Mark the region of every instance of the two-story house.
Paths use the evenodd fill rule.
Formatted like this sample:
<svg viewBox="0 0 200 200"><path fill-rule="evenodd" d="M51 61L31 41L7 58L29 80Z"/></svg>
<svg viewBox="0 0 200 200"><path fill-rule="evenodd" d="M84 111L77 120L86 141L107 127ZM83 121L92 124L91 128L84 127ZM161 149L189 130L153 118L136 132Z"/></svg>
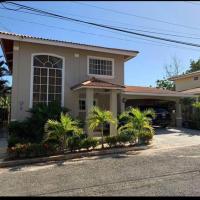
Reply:
<svg viewBox="0 0 200 200"><path fill-rule="evenodd" d="M169 79L169 80L174 81L175 86L175 90L182 93L187 94L200 95L200 71L196 71L194 72L185 74L177 76L175 76Z"/></svg>
<svg viewBox="0 0 200 200"><path fill-rule="evenodd" d="M55 100L59 101L61 105L70 109L73 116L85 119L94 104L104 109L110 110L115 117L120 113L125 110L125 107L132 105L133 100L145 100L142 102L155 101L173 101L176 105L176 125L181 126L181 111L179 99L188 95L176 92L154 88L131 86L124 85L124 66L125 62L136 57L139 51L102 47L55 40L4 32L0 32L1 46L13 78L12 83L11 108L11 120L22 120L30 114L26 111L38 102L48 103ZM116 134L116 128L110 125L110 134Z"/></svg>

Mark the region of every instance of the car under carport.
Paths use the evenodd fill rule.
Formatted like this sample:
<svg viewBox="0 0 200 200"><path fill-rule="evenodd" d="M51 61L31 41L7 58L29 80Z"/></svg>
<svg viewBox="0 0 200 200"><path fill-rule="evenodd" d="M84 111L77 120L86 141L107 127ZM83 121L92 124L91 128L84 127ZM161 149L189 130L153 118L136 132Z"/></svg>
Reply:
<svg viewBox="0 0 200 200"><path fill-rule="evenodd" d="M170 125L173 126L181 127L182 125L182 118L181 105L180 100L183 98L191 97L195 97L196 96L190 94L186 94L179 92L168 90L157 88L148 87L134 86L126 86L126 88L125 88L122 96L122 100L123 104L122 103L121 111L125 110L128 107L137 107L142 108L146 107L147 108L151 107L153 108L158 107L168 109L168 112L169 110L171 116L171 120Z"/></svg>

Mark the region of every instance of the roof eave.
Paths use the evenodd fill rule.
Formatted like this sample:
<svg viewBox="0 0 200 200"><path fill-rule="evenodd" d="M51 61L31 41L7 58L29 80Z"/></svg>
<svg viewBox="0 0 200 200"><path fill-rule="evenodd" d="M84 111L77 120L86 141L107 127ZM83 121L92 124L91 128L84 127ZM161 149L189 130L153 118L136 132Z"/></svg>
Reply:
<svg viewBox="0 0 200 200"><path fill-rule="evenodd" d="M125 88L117 87L105 87L91 86L78 86L80 87L72 88L70 89L74 91L85 88L98 89L106 89L113 90L111 89L118 90L122 90Z"/></svg>
<svg viewBox="0 0 200 200"><path fill-rule="evenodd" d="M130 59L134 57L139 53L138 51L124 50L111 48L101 47L84 44L79 44L67 42L61 41L57 41L46 39L39 38L35 38L17 35L11 35L3 33L0 33L0 39L6 39L10 40L26 42L42 44L57 46L73 48L78 49L88 50L100 52L115 54L121 55L128 56L128 57L125 61Z"/></svg>
<svg viewBox="0 0 200 200"><path fill-rule="evenodd" d="M139 95L144 96L160 96L165 97L163 96L172 97L183 97L181 98L188 97L195 97L195 95L183 94L164 94L150 93L144 93L130 92L123 92L123 94L130 95L134 95L141 96Z"/></svg>

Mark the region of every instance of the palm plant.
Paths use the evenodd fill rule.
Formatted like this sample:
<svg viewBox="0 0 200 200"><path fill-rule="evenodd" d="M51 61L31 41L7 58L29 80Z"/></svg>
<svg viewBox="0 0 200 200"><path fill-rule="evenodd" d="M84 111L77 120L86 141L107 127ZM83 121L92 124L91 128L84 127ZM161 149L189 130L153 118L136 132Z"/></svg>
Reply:
<svg viewBox="0 0 200 200"><path fill-rule="evenodd" d="M110 111L102 110L98 107L96 106L94 106L89 113L88 120L89 129L92 130L93 130L98 127L100 126L101 128L101 144L103 149L104 147L104 136L103 134L104 130L104 126L107 122L108 123L116 124L116 118L115 120L111 112Z"/></svg>
<svg viewBox="0 0 200 200"><path fill-rule="evenodd" d="M127 131L136 134L137 136L141 136L144 132L148 132L151 134L155 133L154 132L154 130L151 124L152 117L153 118L155 118L155 113L153 109L148 109L142 112L140 109L131 107L126 111L122 113L119 117L120 120L123 119L126 121L125 125L123 125L117 130L120 132Z"/></svg>
<svg viewBox="0 0 200 200"><path fill-rule="evenodd" d="M65 114L61 113L60 120L61 121L53 120L49 119L45 124L44 128L46 135L45 133L44 140L53 139L58 140L61 145L61 150L62 148L63 152L66 146L66 140L70 133L79 135L82 133L82 129L78 127L78 122L74 120L67 114Z"/></svg>

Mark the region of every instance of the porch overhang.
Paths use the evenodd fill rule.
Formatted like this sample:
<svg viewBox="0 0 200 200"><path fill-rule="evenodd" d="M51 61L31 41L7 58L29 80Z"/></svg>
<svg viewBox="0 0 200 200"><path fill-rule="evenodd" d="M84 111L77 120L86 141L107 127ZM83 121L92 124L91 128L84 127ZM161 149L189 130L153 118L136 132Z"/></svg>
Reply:
<svg viewBox="0 0 200 200"><path fill-rule="evenodd" d="M101 89L118 90L122 90L126 87L124 85L120 85L105 81L98 79L97 79L93 77L93 78L84 81L71 87L71 90L76 91L74 90L78 90L84 88Z"/></svg>

